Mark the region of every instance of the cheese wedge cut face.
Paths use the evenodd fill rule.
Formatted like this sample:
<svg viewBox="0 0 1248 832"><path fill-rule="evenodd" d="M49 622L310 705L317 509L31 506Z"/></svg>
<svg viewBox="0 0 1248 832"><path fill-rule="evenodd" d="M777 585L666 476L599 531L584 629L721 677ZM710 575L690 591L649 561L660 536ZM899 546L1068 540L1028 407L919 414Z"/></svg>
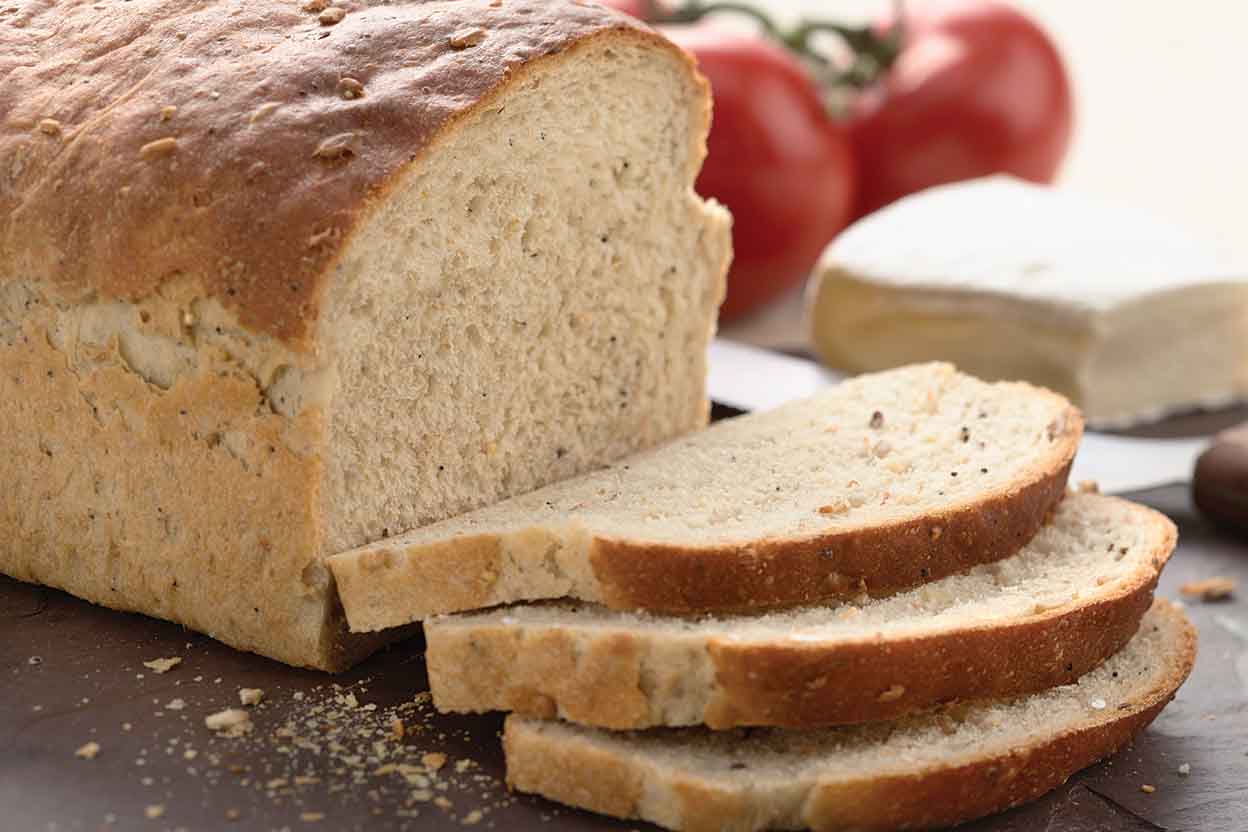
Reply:
<svg viewBox="0 0 1248 832"><path fill-rule="evenodd" d="M1121 425L1200 405L1216 406L1248 396L1248 265L1235 265L1198 240L1169 225L1124 209L1003 176L936 188L914 195L859 221L829 245L818 267L807 299L815 349L825 364L852 372L872 371L920 360L951 360L967 371L987 379L1022 378L1064 393L1082 408L1092 425Z"/></svg>

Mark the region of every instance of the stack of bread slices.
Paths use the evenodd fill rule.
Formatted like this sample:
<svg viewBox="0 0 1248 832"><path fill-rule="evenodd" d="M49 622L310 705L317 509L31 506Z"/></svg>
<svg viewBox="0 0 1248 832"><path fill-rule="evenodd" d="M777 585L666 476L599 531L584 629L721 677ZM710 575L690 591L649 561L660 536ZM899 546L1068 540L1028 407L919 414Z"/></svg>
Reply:
<svg viewBox="0 0 1248 832"><path fill-rule="evenodd" d="M1152 597L1161 570L1177 541L1174 525L1151 509L1065 484L1083 428L1079 412L1060 396L1025 384L981 382L940 363L865 375L770 412L741 416L607 468L330 560L351 627L371 631L424 618L433 703L446 712L510 711L503 737L511 786L617 817L644 819L672 829L893 829L952 825L1033 799L1119 747L1157 715L1191 671L1195 633L1179 609Z"/></svg>

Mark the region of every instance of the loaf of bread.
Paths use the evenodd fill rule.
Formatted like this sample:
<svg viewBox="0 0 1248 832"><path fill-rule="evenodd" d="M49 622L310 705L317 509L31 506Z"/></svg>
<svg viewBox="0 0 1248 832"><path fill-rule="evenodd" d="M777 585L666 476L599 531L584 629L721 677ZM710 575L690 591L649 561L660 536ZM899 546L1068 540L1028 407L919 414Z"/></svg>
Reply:
<svg viewBox="0 0 1248 832"><path fill-rule="evenodd" d="M852 225L827 248L810 286L809 307L812 342L820 358L829 366L851 372L873 371L916 361L947 360L985 379L1024 379L1069 396L1092 425L1123 425L1202 405L1219 406L1248 396L1248 267L1231 262L1210 247L1165 223L1123 208L1003 176L929 189L902 200Z"/></svg>
<svg viewBox="0 0 1248 832"><path fill-rule="evenodd" d="M709 91L686 54L648 30L594 4L545 0L371 3L279 0L138 0L122 5L69 1L8 8L0 34L0 361L0 572L117 608L163 617L288 663L338 669L367 653L378 637L346 637L327 556L586 471L705 424L705 356L729 256L729 217L693 193L709 123Z"/></svg>
<svg viewBox="0 0 1248 832"><path fill-rule="evenodd" d="M1013 696L1071 683L1121 648L1135 632L1177 538L1174 524L1158 512L1120 499L1093 494L1073 494L1063 501L1052 520L1018 555L881 599L861 598L764 614L681 617L612 611L600 606L567 602L513 605L480 612L436 617L425 623L427 667L433 702L441 711L506 711L615 729L706 724L715 729L752 725L800 727L882 720L956 699Z"/></svg>

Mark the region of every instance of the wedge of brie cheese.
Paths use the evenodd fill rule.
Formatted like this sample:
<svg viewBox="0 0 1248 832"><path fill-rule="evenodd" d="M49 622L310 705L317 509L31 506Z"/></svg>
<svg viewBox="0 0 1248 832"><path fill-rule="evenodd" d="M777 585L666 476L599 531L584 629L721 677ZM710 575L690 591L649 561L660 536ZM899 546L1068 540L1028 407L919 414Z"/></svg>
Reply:
<svg viewBox="0 0 1248 832"><path fill-rule="evenodd" d="M1120 426L1195 407L1219 406L1248 396L1248 268L1238 267L1171 225L1057 190L1001 176L930 189L864 218L844 232L825 251L808 291L808 313L816 352L828 366L851 372L871 371L926 359L952 360L964 371L988 379L1025 379L1063 393L1077 403L1094 426Z"/></svg>

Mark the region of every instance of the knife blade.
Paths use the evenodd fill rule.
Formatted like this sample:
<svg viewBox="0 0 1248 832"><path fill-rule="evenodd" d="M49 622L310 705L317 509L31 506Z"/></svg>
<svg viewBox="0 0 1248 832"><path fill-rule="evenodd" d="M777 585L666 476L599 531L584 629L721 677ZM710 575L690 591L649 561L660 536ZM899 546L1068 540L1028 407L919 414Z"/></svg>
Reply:
<svg viewBox="0 0 1248 832"><path fill-rule="evenodd" d="M791 400L808 396L843 379L845 375L828 369L811 360L775 352L717 337L712 343L709 353L708 391L712 400L745 411L770 409ZM1197 457L1210 443L1210 437L1174 439L1140 439L1087 431L1072 467L1070 482L1095 481L1105 493L1134 491L1172 483L1189 481Z"/></svg>

